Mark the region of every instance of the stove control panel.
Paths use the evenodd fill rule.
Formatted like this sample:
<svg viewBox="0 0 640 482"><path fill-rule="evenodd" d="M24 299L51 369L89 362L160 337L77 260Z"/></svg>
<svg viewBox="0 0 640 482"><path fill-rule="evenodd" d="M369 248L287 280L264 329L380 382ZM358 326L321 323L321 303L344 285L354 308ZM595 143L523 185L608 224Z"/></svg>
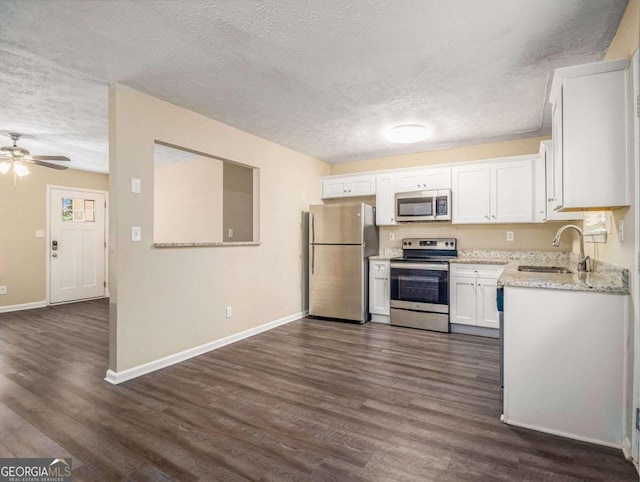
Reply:
<svg viewBox="0 0 640 482"><path fill-rule="evenodd" d="M402 245L403 249L438 250L456 250L457 241L456 238L404 238Z"/></svg>

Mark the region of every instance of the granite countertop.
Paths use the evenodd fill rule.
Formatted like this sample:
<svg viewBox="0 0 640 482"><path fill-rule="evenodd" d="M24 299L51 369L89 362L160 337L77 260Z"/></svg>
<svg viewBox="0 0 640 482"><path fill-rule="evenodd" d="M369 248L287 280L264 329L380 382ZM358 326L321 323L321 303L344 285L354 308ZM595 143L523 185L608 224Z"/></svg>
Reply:
<svg viewBox="0 0 640 482"><path fill-rule="evenodd" d="M498 281L498 286L508 286L566 290L629 294L629 270L621 267L597 260L591 260L591 271L586 273L579 273L577 267L577 255L573 253L534 251L491 251L471 250L467 251L459 250L459 257L451 262L465 264L500 264L506 266ZM524 272L517 270L519 265L557 266L567 268L573 273L561 274Z"/></svg>
<svg viewBox="0 0 640 482"><path fill-rule="evenodd" d="M167 243L153 243L154 248L181 248L208 247L217 247L240 246L258 246L262 243L258 242L172 242Z"/></svg>

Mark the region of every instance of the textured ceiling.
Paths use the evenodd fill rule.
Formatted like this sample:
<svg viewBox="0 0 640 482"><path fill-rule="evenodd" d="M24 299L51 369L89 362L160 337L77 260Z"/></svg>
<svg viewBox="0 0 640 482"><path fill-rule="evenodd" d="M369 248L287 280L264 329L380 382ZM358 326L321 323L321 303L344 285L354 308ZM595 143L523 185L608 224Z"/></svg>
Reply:
<svg viewBox="0 0 640 482"><path fill-rule="evenodd" d="M331 163L401 154L548 133L551 125L545 106L550 76L555 68L600 60L608 48L626 5L626 0L392 0L150 1L64 1L48 2L0 0L0 63L0 132L17 131L26 134L21 144L36 154L64 154L72 158L72 167L105 172L108 167L108 141L107 84L118 82ZM382 135L388 127L404 123L424 123L433 129L433 138L415 145L390 145Z"/></svg>

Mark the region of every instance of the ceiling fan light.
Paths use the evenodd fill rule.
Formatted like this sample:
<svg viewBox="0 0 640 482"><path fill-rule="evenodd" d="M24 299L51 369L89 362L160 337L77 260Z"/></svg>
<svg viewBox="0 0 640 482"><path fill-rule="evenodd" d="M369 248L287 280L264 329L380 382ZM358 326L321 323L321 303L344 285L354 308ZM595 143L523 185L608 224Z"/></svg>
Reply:
<svg viewBox="0 0 640 482"><path fill-rule="evenodd" d="M396 126L388 130L386 136L388 141L395 143L406 144L414 143L422 141L430 137L430 131L425 126L414 124L409 124L403 125Z"/></svg>
<svg viewBox="0 0 640 482"><path fill-rule="evenodd" d="M11 163L8 161L4 161L0 162L0 174L6 174L9 170L11 166Z"/></svg>
<svg viewBox="0 0 640 482"><path fill-rule="evenodd" d="M25 165L20 162L14 162L13 169L14 173L19 177L21 177L25 176L29 174L29 170L28 169Z"/></svg>

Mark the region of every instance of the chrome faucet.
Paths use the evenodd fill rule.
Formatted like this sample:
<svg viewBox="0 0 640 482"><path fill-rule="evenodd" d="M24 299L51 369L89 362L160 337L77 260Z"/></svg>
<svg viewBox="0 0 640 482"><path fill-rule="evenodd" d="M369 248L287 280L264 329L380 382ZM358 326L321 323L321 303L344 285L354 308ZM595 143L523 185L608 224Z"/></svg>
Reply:
<svg viewBox="0 0 640 482"><path fill-rule="evenodd" d="M589 271L588 264L590 257L585 255L584 250L584 239L582 230L577 226L568 224L561 227L556 234L552 242L552 246L558 247L562 233L567 229L571 228L575 230L579 233L580 237L580 248L578 266L578 272L585 272Z"/></svg>

